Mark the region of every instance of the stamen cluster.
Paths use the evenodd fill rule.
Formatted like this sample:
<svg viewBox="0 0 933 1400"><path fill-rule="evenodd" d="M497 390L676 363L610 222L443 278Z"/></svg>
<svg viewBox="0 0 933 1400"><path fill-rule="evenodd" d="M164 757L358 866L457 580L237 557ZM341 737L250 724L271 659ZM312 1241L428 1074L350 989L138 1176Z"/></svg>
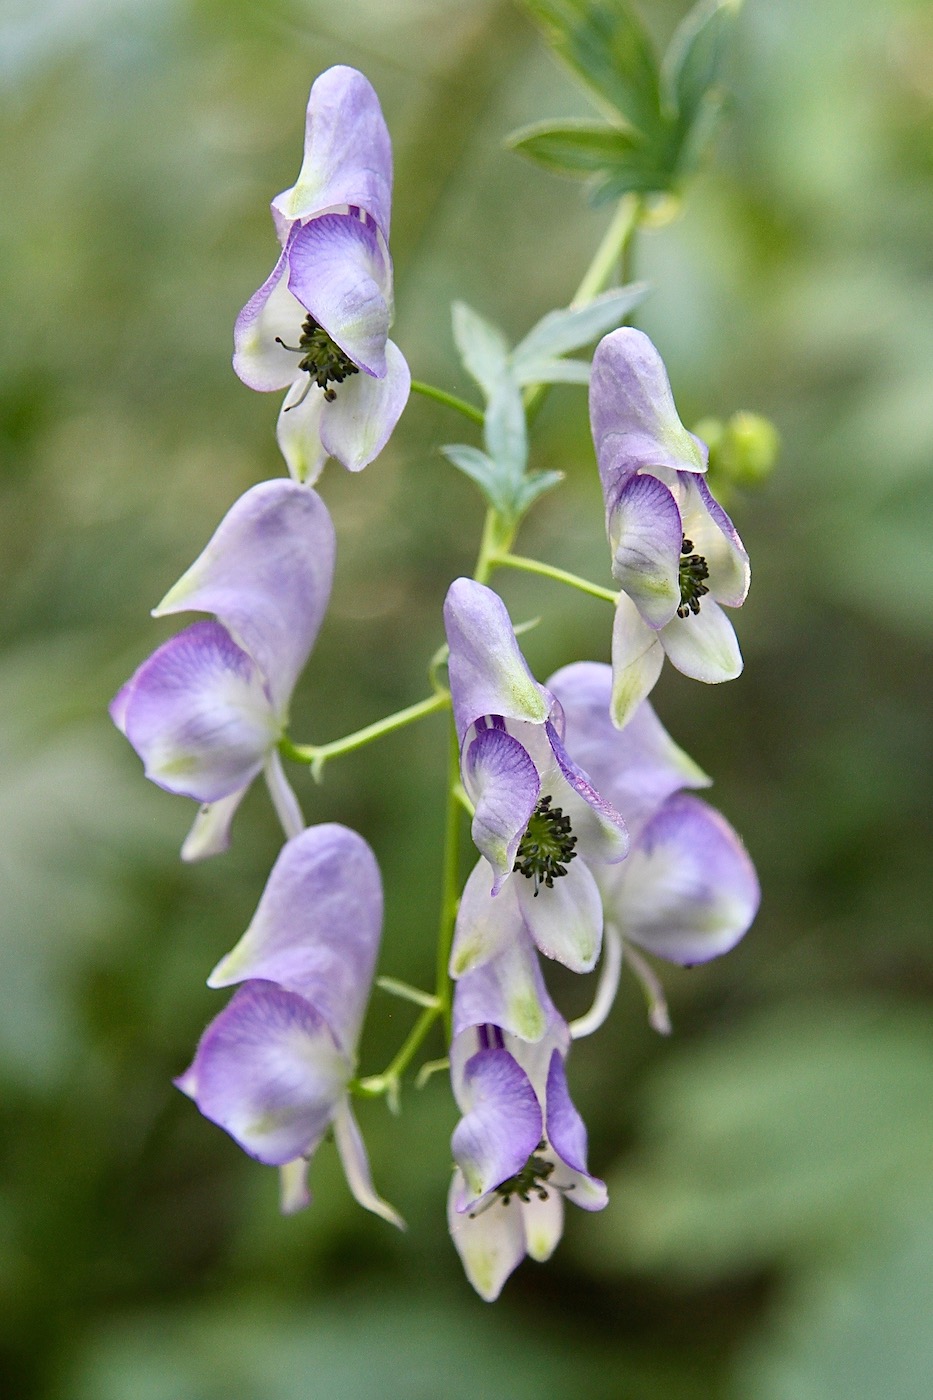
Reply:
<svg viewBox="0 0 933 1400"><path fill-rule="evenodd" d="M535 1152L531 1155L523 1168L517 1173L501 1183L495 1189L495 1194L500 1197L503 1205L508 1206L513 1196L517 1196L520 1201L528 1204L533 1194L543 1201L548 1199L548 1190L545 1184L553 1173L555 1164L539 1154L546 1149L546 1141L542 1138Z"/></svg>
<svg viewBox="0 0 933 1400"><path fill-rule="evenodd" d="M539 799L518 849L514 871L534 880L536 896L542 883L549 889L553 887L554 879L566 875L566 866L577 854L574 848L578 840L571 832L571 821L560 808L551 808L551 796Z"/></svg>
<svg viewBox="0 0 933 1400"><path fill-rule="evenodd" d="M332 403L336 398L336 391L328 387L331 382L342 383L344 379L359 372L359 368L332 339L324 328L309 313L304 320L298 346L289 346L279 337L274 338L283 348L302 355L298 368L309 375L312 381L322 389L326 400Z"/></svg>
<svg viewBox="0 0 933 1400"><path fill-rule="evenodd" d="M702 581L709 577L709 570L707 562L703 556L693 552L694 548L693 541L685 537L682 542L679 575L681 602L677 609L677 616L683 619L691 614L698 615L700 611L700 598L710 591Z"/></svg>

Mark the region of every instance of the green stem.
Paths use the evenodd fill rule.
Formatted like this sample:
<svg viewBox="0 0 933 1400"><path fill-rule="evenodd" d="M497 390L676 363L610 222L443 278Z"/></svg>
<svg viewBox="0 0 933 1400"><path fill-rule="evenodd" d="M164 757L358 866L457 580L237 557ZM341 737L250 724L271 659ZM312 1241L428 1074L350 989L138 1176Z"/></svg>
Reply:
<svg viewBox="0 0 933 1400"><path fill-rule="evenodd" d="M279 742L279 749L283 756L297 762L310 765L314 777L319 780L324 764L330 759L355 750L385 735L438 711L449 708L450 704L449 692L440 692L342 738L323 745L302 745L293 743L289 738L283 737Z"/></svg>
<svg viewBox="0 0 933 1400"><path fill-rule="evenodd" d="M484 415L483 411L461 398L446 391L421 381L411 380L411 390L453 409L459 412L481 427L484 422Z"/></svg>
<svg viewBox="0 0 933 1400"><path fill-rule="evenodd" d="M545 577L564 584L590 595L615 604L618 599L618 593L593 583L586 579L564 570L537 560L508 553L492 555L492 565L513 568Z"/></svg>

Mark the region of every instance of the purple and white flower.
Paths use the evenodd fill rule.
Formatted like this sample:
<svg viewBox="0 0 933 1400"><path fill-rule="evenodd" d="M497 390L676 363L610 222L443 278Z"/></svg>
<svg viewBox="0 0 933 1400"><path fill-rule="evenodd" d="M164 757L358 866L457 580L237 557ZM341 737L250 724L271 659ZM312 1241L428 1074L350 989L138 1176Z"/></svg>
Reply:
<svg viewBox="0 0 933 1400"><path fill-rule="evenodd" d="M721 606L740 607L747 594L750 576L747 553L729 517L713 498L703 479L707 462L706 446L684 428L677 413L663 362L648 337L630 327L607 334L595 351L590 387L590 420L603 489L614 579L621 585L613 633L613 720L620 728L655 685L666 653L680 672L704 682L722 682L740 674L743 661L732 625Z"/></svg>
<svg viewBox="0 0 933 1400"><path fill-rule="evenodd" d="M154 610L156 617L190 610L212 613L215 620L196 622L158 648L120 690L110 705L111 717L143 760L147 777L166 790L196 799L203 806L181 851L184 859L196 860L227 848L231 818L254 777L263 769L287 830L293 834L305 825L284 775L276 746L286 727L292 690L314 644L328 604L334 568L335 538L331 518L319 495L289 480L275 480L252 487L231 508L201 555Z"/></svg>
<svg viewBox="0 0 933 1400"><path fill-rule="evenodd" d="M602 1209L607 1203L606 1185L588 1172L586 1129L569 1096L564 1063L570 1044L569 1030L553 1006L544 987L533 946L526 934L515 947L460 979L455 992L451 1071L454 1094L463 1116L452 1137L452 1150L456 1165L448 1198L448 1220L451 1236L472 1285L486 1301L495 1300L507 1278L527 1254L540 1262L550 1257L562 1234L564 1198L591 1212ZM519 1035L508 1010L514 979L516 955L526 963L525 980L537 998L541 1031L533 1041Z"/></svg>
<svg viewBox="0 0 933 1400"><path fill-rule="evenodd" d="M328 1128L332 1128L350 1188L361 1206L402 1227L400 1216L374 1191L364 1144L349 1102L348 1085L355 1071L357 1043L374 972L382 925L383 902L381 881L375 857L362 837L341 825L327 824L308 828L285 844L275 865L250 926L234 949L218 964L208 981L213 988L242 984L228 1005L205 1029L191 1066L175 1081L207 1118L224 1128L247 1153L261 1163L282 1167L283 1209L290 1212L310 1202L306 1181L307 1164Z"/></svg>
<svg viewBox="0 0 933 1400"><path fill-rule="evenodd" d="M667 1029L663 998L650 969L634 950L638 947L660 958L686 966L703 963L732 949L749 929L761 901L756 871L738 835L718 811L683 789L707 786L710 780L667 735L647 701L641 703L623 730L616 730L609 715L613 681L609 666L596 663L577 663L561 669L547 683L565 713L567 748L623 813L633 838L629 855L623 865L593 867L603 904L606 932L606 983L597 995L598 1014L586 1023L586 1032L596 1029L610 1009L622 960L615 955L622 949L654 1002L658 1029Z"/></svg>
<svg viewBox="0 0 933 1400"><path fill-rule="evenodd" d="M293 477L313 484L330 455L352 471L361 470L382 451L407 401L411 377L403 354L387 336L393 317L392 265L388 249L392 179L392 156L389 136L374 88L359 71L338 65L320 75L312 87L307 110L304 158L297 182L273 200L272 211L282 250L273 272L241 311L235 326L234 370L246 385L262 392L289 388L277 426L277 439Z"/></svg>
<svg viewBox="0 0 933 1400"><path fill-rule="evenodd" d="M629 845L624 820L568 754L563 742L563 719L559 703L533 677L520 650L505 605L491 589L463 577L451 584L445 604L451 699L460 748L463 786L474 807L472 836L483 858L469 877L462 896L451 957L451 974L457 978L501 952L525 927L541 952L580 973L590 970L598 959L602 929L601 904L591 865L621 861Z"/></svg>

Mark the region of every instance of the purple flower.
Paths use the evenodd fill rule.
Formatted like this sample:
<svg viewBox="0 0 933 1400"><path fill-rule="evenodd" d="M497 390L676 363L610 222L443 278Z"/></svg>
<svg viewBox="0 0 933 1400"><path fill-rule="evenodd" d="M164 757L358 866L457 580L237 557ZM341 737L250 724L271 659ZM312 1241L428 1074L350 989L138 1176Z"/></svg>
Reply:
<svg viewBox="0 0 933 1400"><path fill-rule="evenodd" d="M590 418L605 500L613 575L621 587L613 634L613 720L621 728L640 701L649 694L660 672L665 652L682 673L705 682L722 682L739 675L743 663L732 626L720 605L739 607L745 599L749 583L748 556L731 521L711 495L703 479L707 454L705 446L684 428L677 414L663 362L647 335L625 327L606 336L595 351L590 389Z"/></svg>
<svg viewBox="0 0 933 1400"><path fill-rule="evenodd" d="M354 472L363 468L382 451L407 401L411 379L404 356L387 335L393 316L392 266L388 248L392 177L391 145L377 96L365 76L351 68L337 65L320 75L312 87L307 112L304 159L296 184L273 200L272 213L283 250L271 274L242 310L235 325L234 369L246 385L262 392L289 388L277 427L278 441L293 477L303 482L315 481L329 455Z"/></svg>
<svg viewBox="0 0 933 1400"><path fill-rule="evenodd" d="M586 1131L568 1093L564 1063L570 1042L569 1030L547 996L532 944L526 936L504 954L508 966L495 959L460 979L455 994L451 1073L455 1097L463 1115L451 1139L456 1166L448 1198L448 1219L451 1235L471 1284L487 1302L496 1299L505 1281L526 1254L541 1262L549 1257L562 1235L564 1198L589 1211L601 1210L607 1202L606 1185L588 1172ZM508 1008L514 992L516 958L526 963L524 980L537 998L541 1031L533 1042L516 1033Z"/></svg>
<svg viewBox="0 0 933 1400"><path fill-rule="evenodd" d="M197 859L227 848L231 819L250 782L264 768L278 801L296 805L282 773L276 745L286 726L291 693L317 636L330 595L335 553L334 529L326 508L317 493L285 479L257 484L233 505L202 554L154 610L156 616L185 611L213 612L216 620L196 622L158 648L120 690L110 705L111 717L142 758L147 776L166 790L188 796L204 804L182 849L183 859ZM304 826L296 808L291 826Z"/></svg>
<svg viewBox="0 0 933 1400"><path fill-rule="evenodd" d="M355 1069L356 1048L374 971L382 924L382 888L377 862L366 842L353 831L333 823L309 828L286 843L274 867L251 924L235 948L217 966L208 981L213 988L242 983L232 1000L205 1030L190 1068L175 1081L207 1118L221 1126L255 1160L283 1168L283 1209L290 1211L307 1204L306 1166L327 1129L331 1126L350 1187L359 1204L401 1227L400 1217L373 1189L365 1148L350 1106L347 1087Z"/></svg>
<svg viewBox="0 0 933 1400"><path fill-rule="evenodd" d="M682 789L704 786L710 781L670 739L647 702L642 702L621 732L610 722L611 672L606 664L579 663L564 667L547 682L564 709L568 751L586 764L594 779L625 815L633 840L624 865L595 867L595 875L602 899L608 939L621 938L623 946L636 945L663 959L688 966L704 962L730 950L745 935L757 912L761 894L755 870L738 835L716 810ZM608 1013L611 995L602 1010Z"/></svg>
<svg viewBox="0 0 933 1400"><path fill-rule="evenodd" d="M499 953L525 927L540 950L575 971L589 971L598 959L602 929L601 903L590 865L622 860L629 841L621 815L600 794L563 746L563 713L552 695L535 681L518 646L507 610L499 597L483 585L461 577L451 585L445 604L451 697L460 747L463 785L474 806L472 836L483 857L467 881L460 904L450 970L455 978Z"/></svg>

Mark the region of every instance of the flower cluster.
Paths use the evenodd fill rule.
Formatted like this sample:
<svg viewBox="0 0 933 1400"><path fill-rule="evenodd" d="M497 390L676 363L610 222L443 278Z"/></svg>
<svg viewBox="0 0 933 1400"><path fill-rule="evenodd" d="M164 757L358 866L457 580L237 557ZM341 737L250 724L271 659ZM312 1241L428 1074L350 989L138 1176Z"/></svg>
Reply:
<svg viewBox="0 0 933 1400"><path fill-rule="evenodd" d="M541 493L526 468L528 367L481 318L460 314L476 379L487 391L486 454L457 449L491 495L476 577L455 579L444 604L448 685L436 680L432 698L323 748L293 745L288 733L290 700L326 616L335 565L335 527L314 486L329 455L356 472L383 450L412 386L404 357L390 339L392 274L388 247L392 166L388 133L373 89L361 73L337 66L316 79L308 104L304 160L297 182L271 204L281 251L273 272L236 319L234 368L256 390L287 389L276 435L290 475L253 486L232 506L203 552L154 611L207 613L159 647L113 698L110 714L155 783L200 804L181 856L192 861L226 850L234 813L253 779L263 773L286 838L248 930L210 975L209 986L239 988L206 1030L178 1087L257 1161L280 1168L283 1210L308 1204L307 1163L331 1129L352 1192L362 1206L399 1226L401 1217L376 1193L351 1103L353 1094L397 1096L401 1077L432 1027L445 1026L453 1094L462 1116L453 1134L448 1224L468 1277L483 1299L494 1299L523 1256L545 1260L561 1238L565 1200L594 1213L607 1205L607 1188L588 1168L587 1132L567 1088L571 1042L598 1029L609 1014L626 964L644 987L654 1027L670 1030L662 987L644 953L685 966L707 961L735 946L755 917L760 894L753 866L732 826L694 793L710 781L666 732L648 700L666 655L685 674L708 683L730 679L742 670L737 641L721 605L739 607L749 586L748 559L734 527L707 487L705 446L680 423L662 361L646 335L626 327L600 340L590 375L590 412L617 595L488 543L515 537L517 504ZM420 1020L384 1074L359 1079L355 1057L382 936L383 890L375 855L361 835L333 822L306 828L281 755L316 764L441 708L450 710L460 757L447 811L468 807L478 857L457 901L457 820L449 820L438 986L433 995L386 980L423 1008ZM539 684L522 654L505 602L486 584L494 566L510 564L575 582L614 601L611 664L577 660ZM605 330L608 305L632 304L622 291L596 307L553 312L535 330L542 384L559 356ZM568 1024L545 985L547 960L583 976L599 968L591 1012ZM556 375L582 383L589 366L575 361Z"/></svg>

